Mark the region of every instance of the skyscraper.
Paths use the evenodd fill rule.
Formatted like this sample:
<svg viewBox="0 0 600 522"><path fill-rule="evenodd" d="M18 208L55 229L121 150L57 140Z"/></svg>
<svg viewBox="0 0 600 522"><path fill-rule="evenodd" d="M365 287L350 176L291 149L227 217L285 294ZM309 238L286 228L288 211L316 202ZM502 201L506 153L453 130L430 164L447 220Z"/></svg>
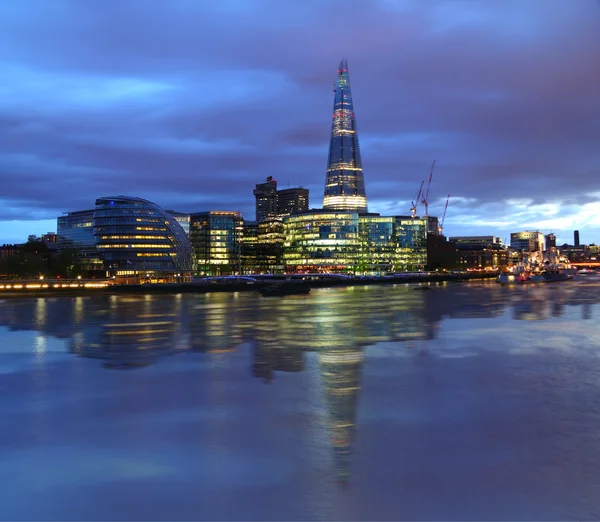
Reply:
<svg viewBox="0 0 600 522"><path fill-rule="evenodd" d="M334 102L332 128L323 204L324 209L340 210L367 211L367 203L354 110L349 78L347 61L343 59L340 64L334 90Z"/></svg>
<svg viewBox="0 0 600 522"><path fill-rule="evenodd" d="M277 213L277 181L272 176L268 176L266 182L257 184L253 192L256 199L256 221L260 223L276 215Z"/></svg>
<svg viewBox="0 0 600 522"><path fill-rule="evenodd" d="M298 187L300 188L293 188L278 190L277 193L277 213L280 217L295 213L308 211L309 205L309 193L308 189Z"/></svg>

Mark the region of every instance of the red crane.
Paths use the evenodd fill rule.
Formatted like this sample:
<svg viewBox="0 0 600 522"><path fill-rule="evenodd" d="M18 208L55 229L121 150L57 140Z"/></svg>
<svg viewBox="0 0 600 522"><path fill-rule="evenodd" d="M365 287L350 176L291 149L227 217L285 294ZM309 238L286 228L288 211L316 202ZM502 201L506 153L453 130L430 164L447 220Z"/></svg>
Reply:
<svg viewBox="0 0 600 522"><path fill-rule="evenodd" d="M439 223L438 228L439 234L442 235L444 223L448 206L449 202L450 194L448 194L445 206L441 220Z"/></svg>
<svg viewBox="0 0 600 522"><path fill-rule="evenodd" d="M436 161L437 160L434 160L431 167L429 179L425 195L424 196L422 202L424 204L425 208L425 215L427 218L428 214L428 202L429 192L431 184L433 172Z"/></svg>
<svg viewBox="0 0 600 522"><path fill-rule="evenodd" d="M417 214L417 205L418 205L420 201L419 201L422 191L424 184L424 179L421 183L418 193L414 201L411 202L411 206L410 210L411 214L411 217L416 218Z"/></svg>

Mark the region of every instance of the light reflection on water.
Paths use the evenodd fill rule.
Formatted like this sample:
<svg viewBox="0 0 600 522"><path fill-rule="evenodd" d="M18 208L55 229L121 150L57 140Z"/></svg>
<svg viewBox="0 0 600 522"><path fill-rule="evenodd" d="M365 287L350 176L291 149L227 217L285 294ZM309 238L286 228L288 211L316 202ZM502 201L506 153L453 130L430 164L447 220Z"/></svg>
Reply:
<svg viewBox="0 0 600 522"><path fill-rule="evenodd" d="M14 375L21 373L25 383L30 367L18 358L32 353L47 366L37 369L30 388L21 384L13 403L0 402L18 420L23 414L15 405L38 412L22 421L26 436L21 449L42 459L45 474L52 480L48 452L74 453L75 449L55 446L59 432L54 423L91 423L96 431L87 435L108 452L106 458L125 473L107 471L86 456L72 472L84 484L98 473L117 487L126 479L147 480L156 473L170 476L176 483L190 481L201 466L203 480L238 499L245 508L238 512L226 502L198 511L197 499L162 512L162 518L264 519L345 518L593 518L599 503L591 492L600 487L600 466L596 455L585 457L585 492L572 475L582 471L582 464L564 462L547 474L554 481L533 489L513 486L515 461L527 463L526 480L534 480L570 436L574 422L586 448L599 449L598 352L599 331L597 323L600 284L588 281L507 288L487 283L432 286L429 291L406 286L314 290L310 295L267 299L251 293L196 295L125 295L7 300L0 303L0 325L10 329L0 335ZM268 511L252 502L253 481L271 488L292 478L300 496ZM10 517L64 517L66 511L49 499L43 513L13 500ZM121 510L95 507L98 518L122 519L132 512L143 519L161 517L133 501ZM554 431L540 434L513 422L537 416ZM17 331L35 331L30 348L21 344L5 349ZM538 437L547 455L523 454L520 446ZM70 354L61 358L46 346L49 338L63 339ZM459 499L472 487L482 499L472 505ZM556 496L556 488L571 481L580 491ZM455 493L439 493L437 502L430 502L427 488L432 485ZM561 428L553 419L566 403L570 408ZM402 485L412 496L398 505L395 490ZM291 448L277 438L278 430L302 445ZM450 471L457 466L473 474L457 481ZM579 403L568 395L579 386L588 394ZM76 447L86 440L78 427L70 434ZM13 452L13 466L36 466ZM161 404L169 417L156 417L151 410ZM85 490L82 496L95 504L94 492ZM122 452L123 447L134 451L130 463ZM152 490L168 500L168 488ZM349 502L345 488L351 488L356 499ZM276 487L286 499L293 491ZM513 472L507 473L504 462L513 462ZM554 501L544 504L546 495L554 495ZM16 480L13 494L22 494ZM54 494L72 491L72 484ZM124 374L104 370L134 370ZM252 383L269 385L255 390ZM577 413L587 403L584 417ZM177 453L187 447L188 456ZM397 454L408 460L396 462Z"/></svg>

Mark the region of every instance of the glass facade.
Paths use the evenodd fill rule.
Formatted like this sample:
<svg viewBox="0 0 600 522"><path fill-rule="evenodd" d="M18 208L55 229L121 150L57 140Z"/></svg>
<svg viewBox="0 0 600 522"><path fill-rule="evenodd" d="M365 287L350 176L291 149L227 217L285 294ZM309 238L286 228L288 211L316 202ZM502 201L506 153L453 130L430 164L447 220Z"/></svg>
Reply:
<svg viewBox="0 0 600 522"><path fill-rule="evenodd" d="M70 249L77 251L75 257L77 261L81 266L82 270L95 271L103 269L103 264L96 247L93 231L93 221L94 209L79 211L69 212L64 215L57 218L57 251L60 254Z"/></svg>
<svg viewBox="0 0 600 522"><path fill-rule="evenodd" d="M104 267L110 274L123 275L144 272L148 275L155 273L189 273L192 269L192 247L182 228L174 218L155 204L140 198L118 196L97 199L93 219L95 244L104 262Z"/></svg>
<svg viewBox="0 0 600 522"><path fill-rule="evenodd" d="M351 212L322 211L296 215L284 218L284 233L285 237L283 257L287 272L355 272L359 249L358 224L358 213Z"/></svg>
<svg viewBox="0 0 600 522"><path fill-rule="evenodd" d="M284 269L283 262L284 232L283 223L281 219L271 219L258 224L258 232L257 239L258 243L257 258L257 266L259 273L282 273Z"/></svg>
<svg viewBox="0 0 600 522"><path fill-rule="evenodd" d="M197 265L196 270L201 275L214 276L227 275L241 272L241 239L243 227L242 218L240 212L220 211L207 211L209 212L194 213L190 215L190 238L194 251Z"/></svg>
<svg viewBox="0 0 600 522"><path fill-rule="evenodd" d="M165 211L170 215L180 224L184 231L189 238L190 224L190 213L184 213L178 212L171 210Z"/></svg>
<svg viewBox="0 0 600 522"><path fill-rule="evenodd" d="M355 116L349 78L347 60L342 60L340 64L334 90L334 102L332 127L323 204L323 209L338 210L350 210L363 212L367 211L367 203Z"/></svg>
<svg viewBox="0 0 600 522"><path fill-rule="evenodd" d="M423 270L427 262L427 223L425 219L420 219L397 217L385 217L374 214L362 215L352 212L334 212L320 211L291 216L284 219L284 263L287 272L322 272L368 274L379 275L392 272Z"/></svg>

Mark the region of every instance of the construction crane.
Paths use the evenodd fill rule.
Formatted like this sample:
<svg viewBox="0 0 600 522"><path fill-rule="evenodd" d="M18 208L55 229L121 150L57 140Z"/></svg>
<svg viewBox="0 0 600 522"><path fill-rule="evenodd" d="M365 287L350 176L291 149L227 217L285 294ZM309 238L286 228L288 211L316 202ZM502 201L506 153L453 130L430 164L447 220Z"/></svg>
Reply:
<svg viewBox="0 0 600 522"><path fill-rule="evenodd" d="M421 183L418 193L414 201L411 202L411 206L410 210L412 218L416 218L417 214L417 205L418 205L420 201L419 200L421 196L423 187L424 185L424 179Z"/></svg>
<svg viewBox="0 0 600 522"><path fill-rule="evenodd" d="M439 235L442 235L446 214L449 202L450 194L448 194L441 220L439 223L438 228Z"/></svg>
<svg viewBox="0 0 600 522"><path fill-rule="evenodd" d="M429 179L426 191L424 196L422 202L425 207L425 217L429 216L428 215L428 204L429 192L431 184L433 172L436 161L437 160L434 160L431 167Z"/></svg>

